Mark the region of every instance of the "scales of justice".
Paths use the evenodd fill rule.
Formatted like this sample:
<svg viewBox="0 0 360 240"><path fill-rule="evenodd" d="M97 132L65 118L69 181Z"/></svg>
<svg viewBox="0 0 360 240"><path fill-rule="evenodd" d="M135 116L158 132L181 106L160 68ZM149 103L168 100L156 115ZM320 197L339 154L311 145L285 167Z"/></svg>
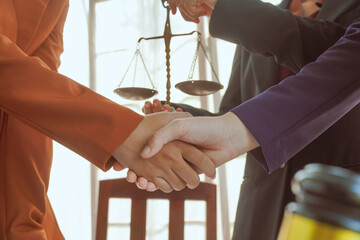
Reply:
<svg viewBox="0 0 360 240"><path fill-rule="evenodd" d="M129 65L117 88L113 92L126 99L133 100L144 100L152 97L158 93L151 79L140 50L140 41L145 40L164 39L165 44L167 81L166 86L166 104L170 106L170 90L171 86L170 77L170 44L172 37L184 36L191 35L195 33L198 34L196 50L192 62L188 79L175 85L176 88L187 94L197 96L203 96L215 93L216 92L223 88L223 86L220 82L212 64L201 42L201 34L197 31L181 34L172 34L170 23L170 7L167 0L161 0L163 6L167 11L167 15L164 32L163 36L158 36L146 38L142 37L138 39L135 53L131 60ZM135 70L136 72L136 67L139 58L140 58L148 78L153 88L135 87L136 86L128 87L121 87L128 72L135 59ZM196 62L198 58L200 50L202 51L217 81L203 80L194 80L193 78ZM135 82L135 78L133 82Z"/></svg>

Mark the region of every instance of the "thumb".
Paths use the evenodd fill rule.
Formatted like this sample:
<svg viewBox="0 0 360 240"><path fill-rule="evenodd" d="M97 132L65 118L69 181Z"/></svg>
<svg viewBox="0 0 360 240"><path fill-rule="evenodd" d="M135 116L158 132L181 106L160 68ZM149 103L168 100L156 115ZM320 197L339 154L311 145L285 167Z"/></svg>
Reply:
<svg viewBox="0 0 360 240"><path fill-rule="evenodd" d="M171 122L167 125L155 132L154 132L153 136L149 139L146 145L141 152L141 157L145 158L149 158L153 156L159 152L165 144L166 144L176 139L180 139L183 135L181 129L184 129L179 126L180 125L181 125L182 120L176 119Z"/></svg>

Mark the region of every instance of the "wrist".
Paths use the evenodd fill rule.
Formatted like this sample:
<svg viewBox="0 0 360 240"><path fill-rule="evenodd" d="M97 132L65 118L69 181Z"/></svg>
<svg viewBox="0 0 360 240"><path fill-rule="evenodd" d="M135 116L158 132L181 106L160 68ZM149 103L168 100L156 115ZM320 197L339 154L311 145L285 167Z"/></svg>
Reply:
<svg viewBox="0 0 360 240"><path fill-rule="evenodd" d="M228 133L230 138L229 141L233 144L237 151L236 156L240 155L245 153L259 146L259 144L256 140L252 134L238 116L234 113L231 111L222 116L224 119L226 126L228 126Z"/></svg>

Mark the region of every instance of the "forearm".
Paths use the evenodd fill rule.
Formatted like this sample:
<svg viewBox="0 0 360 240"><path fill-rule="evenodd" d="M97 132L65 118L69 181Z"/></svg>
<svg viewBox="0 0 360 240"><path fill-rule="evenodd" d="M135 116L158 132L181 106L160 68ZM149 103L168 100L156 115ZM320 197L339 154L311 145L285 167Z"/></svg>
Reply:
<svg viewBox="0 0 360 240"><path fill-rule="evenodd" d="M359 79L360 71L357 60L360 55L360 23L356 23L347 31L346 35L314 62L305 66L299 74L288 78L254 98L232 109L244 123L259 143L262 149L266 162L264 167L267 171L272 172L302 149L360 102L360 83Z"/></svg>
<svg viewBox="0 0 360 240"><path fill-rule="evenodd" d="M289 67L293 72L297 72L306 64L313 61L329 47L333 45L345 32L345 28L331 21L323 21L307 18L297 17L288 11L272 5L268 3L264 3L258 0L218 0L210 20L210 31L213 36L238 44L243 45L248 51L265 56L274 56L277 62L282 65Z"/></svg>
<svg viewBox="0 0 360 240"><path fill-rule="evenodd" d="M38 58L28 56L20 50L17 46L4 36L0 36L0 108L6 112L21 120L28 125L76 152L104 170L110 168L106 164L115 150L128 136L141 120L142 116L111 101L83 86L68 78L49 69L47 65Z"/></svg>

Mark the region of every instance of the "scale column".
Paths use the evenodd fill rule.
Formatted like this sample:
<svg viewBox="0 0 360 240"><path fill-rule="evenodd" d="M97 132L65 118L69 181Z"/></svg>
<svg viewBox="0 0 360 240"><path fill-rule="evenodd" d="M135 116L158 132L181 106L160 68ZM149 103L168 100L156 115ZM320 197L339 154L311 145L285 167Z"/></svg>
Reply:
<svg viewBox="0 0 360 240"><path fill-rule="evenodd" d="M170 44L172 36L172 34L170 24L170 17L169 19L170 12L170 8L171 7L167 6L167 17L165 25L164 36L165 45L166 59L166 65L167 77L166 90L167 88L166 95L166 104L170 105L170 90L171 86L170 79L170 50Z"/></svg>

